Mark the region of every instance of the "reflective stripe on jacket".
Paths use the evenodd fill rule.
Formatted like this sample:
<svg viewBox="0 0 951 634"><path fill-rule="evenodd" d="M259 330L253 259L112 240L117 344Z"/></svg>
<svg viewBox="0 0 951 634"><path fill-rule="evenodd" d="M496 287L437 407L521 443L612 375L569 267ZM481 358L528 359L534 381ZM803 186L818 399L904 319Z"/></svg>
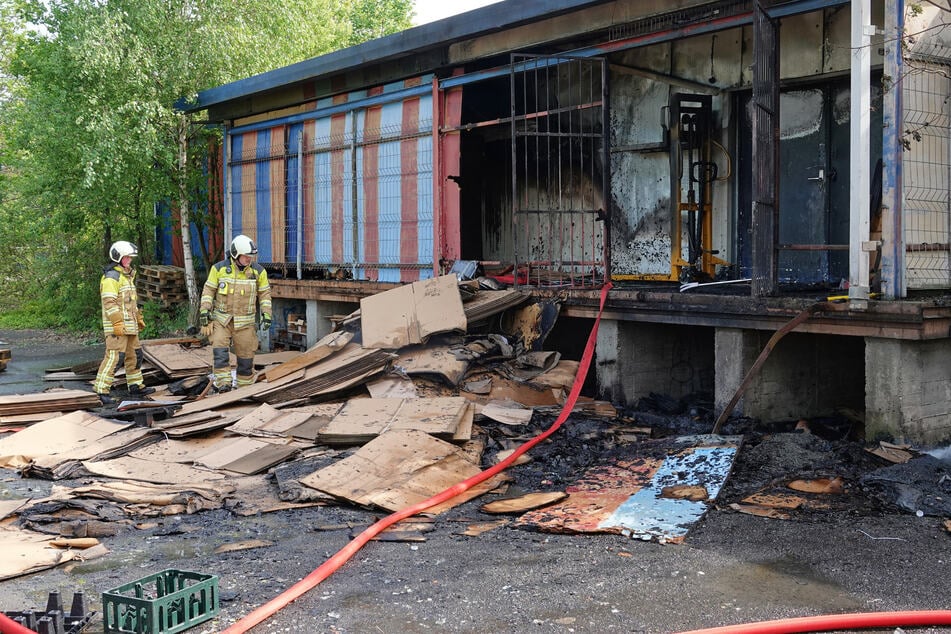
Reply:
<svg viewBox="0 0 951 634"><path fill-rule="evenodd" d="M122 322L126 335L133 335L138 334L138 318L139 312L135 282L135 271L131 269L128 274L118 265L106 267L100 282L101 312L103 329L106 335L114 334L114 323Z"/></svg>
<svg viewBox="0 0 951 634"><path fill-rule="evenodd" d="M200 311L212 311L212 318L223 325L228 325L233 319L233 328L238 329L254 324L256 308L259 307L262 314L271 314L271 295L266 270L255 262L242 269L235 260L231 259L214 264L203 287Z"/></svg>

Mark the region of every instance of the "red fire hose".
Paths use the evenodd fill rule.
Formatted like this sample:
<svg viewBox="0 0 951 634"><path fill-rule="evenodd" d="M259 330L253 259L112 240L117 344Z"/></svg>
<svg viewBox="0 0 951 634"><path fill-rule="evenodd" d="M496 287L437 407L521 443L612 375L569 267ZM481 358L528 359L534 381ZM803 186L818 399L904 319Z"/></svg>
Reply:
<svg viewBox="0 0 951 634"><path fill-rule="evenodd" d="M490 468L455 485L428 499L392 514L374 523L307 576L273 599L256 609L227 628L220 634L238 634L246 632L307 592L329 577L375 536L391 525L450 499L510 467L518 457L553 434L569 416L578 398L593 357L599 323L611 284L607 283L601 290L599 312L589 336L571 389L559 416L547 430L517 448L509 457Z"/></svg>
<svg viewBox="0 0 951 634"><path fill-rule="evenodd" d="M36 634L36 632L19 624L11 619L1 612L0 613L0 634Z"/></svg>
<svg viewBox="0 0 951 634"><path fill-rule="evenodd" d="M799 633L863 628L900 627L914 627L936 625L951 625L951 609L937 611L906 611L842 614L782 619L778 620L693 630L680 634L794 634Z"/></svg>

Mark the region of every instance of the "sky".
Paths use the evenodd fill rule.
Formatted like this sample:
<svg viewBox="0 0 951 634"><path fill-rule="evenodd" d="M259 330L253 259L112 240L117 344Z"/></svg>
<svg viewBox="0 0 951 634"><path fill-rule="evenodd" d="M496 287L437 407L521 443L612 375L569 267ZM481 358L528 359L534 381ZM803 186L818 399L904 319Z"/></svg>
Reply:
<svg viewBox="0 0 951 634"><path fill-rule="evenodd" d="M418 25L430 22L464 12L499 1L500 0L415 0L415 10L416 16L413 21L414 25Z"/></svg>

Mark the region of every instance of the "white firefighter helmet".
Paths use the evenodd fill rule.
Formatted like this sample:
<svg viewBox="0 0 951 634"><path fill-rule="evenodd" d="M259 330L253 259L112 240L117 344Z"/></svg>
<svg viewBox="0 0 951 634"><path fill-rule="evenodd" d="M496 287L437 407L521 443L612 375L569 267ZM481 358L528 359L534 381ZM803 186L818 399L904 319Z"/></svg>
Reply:
<svg viewBox="0 0 951 634"><path fill-rule="evenodd" d="M137 257L138 253L138 250L135 244L127 241L116 241L111 246L109 250L109 256L112 261L119 264L123 258L127 256Z"/></svg>
<svg viewBox="0 0 951 634"><path fill-rule="evenodd" d="M230 248L230 254L233 259L237 259L241 255L256 255L258 250L255 244L248 236L242 234L235 237L232 242Z"/></svg>

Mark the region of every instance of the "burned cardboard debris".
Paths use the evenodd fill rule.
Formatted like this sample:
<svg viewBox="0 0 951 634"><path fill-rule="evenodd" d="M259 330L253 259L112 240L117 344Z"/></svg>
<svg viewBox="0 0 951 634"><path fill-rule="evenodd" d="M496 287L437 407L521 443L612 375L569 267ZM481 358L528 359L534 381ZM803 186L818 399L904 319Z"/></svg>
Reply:
<svg viewBox="0 0 951 634"><path fill-rule="evenodd" d="M433 343L428 345L408 346L399 350L397 358L393 362L394 367L400 372L411 377L432 377L442 381L452 387L458 386L470 369L471 361L465 358L461 359L453 353L453 344Z"/></svg>
<svg viewBox="0 0 951 634"><path fill-rule="evenodd" d="M529 299L529 295L520 291L512 289L505 290L481 290L472 294L464 300L463 307L467 322L467 330L470 330L492 317L524 303Z"/></svg>
<svg viewBox="0 0 951 634"><path fill-rule="evenodd" d="M560 301L539 301L508 312L502 317L502 333L518 338L526 351L541 351L547 337L553 328L560 312Z"/></svg>
<svg viewBox="0 0 951 634"><path fill-rule="evenodd" d="M888 506L910 513L920 513L931 516L946 517L951 516L951 460L937 458L930 455L924 455L904 463L886 467L867 474L860 479L860 485L876 498Z"/></svg>
<svg viewBox="0 0 951 634"><path fill-rule="evenodd" d="M529 493L513 497L507 497L483 504L480 508L483 512L493 514L516 514L551 505L562 501L568 497L568 493L560 491L554 492L541 492Z"/></svg>

